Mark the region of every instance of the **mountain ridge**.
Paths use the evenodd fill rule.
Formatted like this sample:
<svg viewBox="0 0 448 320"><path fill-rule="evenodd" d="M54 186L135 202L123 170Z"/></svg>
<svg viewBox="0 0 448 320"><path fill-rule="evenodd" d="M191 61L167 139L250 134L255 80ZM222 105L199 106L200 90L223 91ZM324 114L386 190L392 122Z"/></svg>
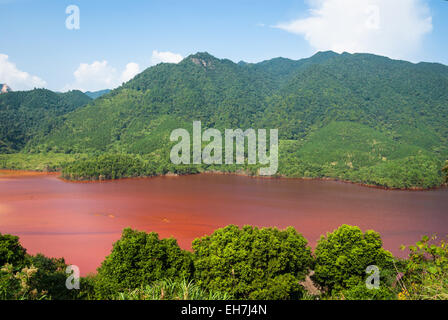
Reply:
<svg viewBox="0 0 448 320"><path fill-rule="evenodd" d="M29 140L24 148L23 152L104 153L127 153L159 158L166 157L170 149L169 133L179 127L190 129L192 121L201 120L204 128L278 128L280 136L280 175L297 177L327 177L392 187L430 187L441 183L441 164L448 156L448 66L429 63L412 63L369 54L339 54L328 51L318 53L309 58L298 60L277 58L257 63L235 63L227 59L219 59L204 51L190 55L177 64L162 63L146 69L129 81L105 95L69 112L48 131Z"/></svg>

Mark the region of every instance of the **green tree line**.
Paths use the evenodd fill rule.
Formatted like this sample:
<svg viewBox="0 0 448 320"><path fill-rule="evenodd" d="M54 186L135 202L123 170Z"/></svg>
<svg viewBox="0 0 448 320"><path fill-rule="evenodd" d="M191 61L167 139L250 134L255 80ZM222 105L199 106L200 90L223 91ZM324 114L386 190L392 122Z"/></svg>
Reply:
<svg viewBox="0 0 448 320"><path fill-rule="evenodd" d="M340 300L420 300L424 299L435 300L448 299L448 243L443 239L424 237L414 245L409 247L409 256L405 259L396 258L388 251L384 249L380 234L374 231L363 232L356 226L343 225L332 232L322 236L313 252L307 240L292 227L281 230L275 228L239 227L230 225L209 235L193 240L191 251L181 249L174 238L162 239L155 233L148 233L127 228L103 262L96 273L80 278L80 290L68 290L65 285L68 276L65 272L67 266L64 259L48 258L42 255L29 255L20 244L18 237L0 234L0 299L89 299L156 300L170 299L201 300L212 299L269 300L323 299ZM379 273L377 286L369 288L365 283L374 285L369 278L370 274L366 271L368 266L375 266Z"/></svg>

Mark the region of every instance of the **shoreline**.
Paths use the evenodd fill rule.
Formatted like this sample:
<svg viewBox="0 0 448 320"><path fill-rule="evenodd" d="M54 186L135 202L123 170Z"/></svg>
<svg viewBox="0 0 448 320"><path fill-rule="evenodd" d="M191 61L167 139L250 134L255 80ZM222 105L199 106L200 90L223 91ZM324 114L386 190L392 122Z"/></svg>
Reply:
<svg viewBox="0 0 448 320"><path fill-rule="evenodd" d="M162 175L131 177L124 177L117 179L106 179L74 180L63 178L60 171L51 171L24 170L4 169L0 169L0 178L8 176L1 173L10 172L15 174L9 176L26 176L53 175L59 175L55 178L67 183L103 183L132 179L147 179L159 177L176 177L192 175L231 175L257 179L268 179L289 180L312 181L328 181L356 185L362 187L377 189L388 191L411 191L416 192L433 191L448 188L448 184L444 184L428 188L415 187L409 188L395 188L361 183L348 180L344 180L336 178L326 177L321 178L303 177L288 177L283 175L275 176L267 176L253 175L239 171L234 172L216 171L207 171L191 174L176 174L170 173Z"/></svg>

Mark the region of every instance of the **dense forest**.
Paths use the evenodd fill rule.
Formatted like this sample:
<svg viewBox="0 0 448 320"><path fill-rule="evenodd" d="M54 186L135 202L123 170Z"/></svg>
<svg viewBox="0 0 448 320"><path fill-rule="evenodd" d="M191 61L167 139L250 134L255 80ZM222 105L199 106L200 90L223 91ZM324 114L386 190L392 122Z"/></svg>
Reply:
<svg viewBox="0 0 448 320"><path fill-rule="evenodd" d="M428 188L443 184L442 168L448 156L448 67L440 64L428 63L415 64L368 54L337 54L333 52L320 52L311 57L297 61L279 58L254 64L215 58L206 52L191 55L178 64L160 64L147 69L128 82L83 106L79 104L57 108L58 112L38 113L19 111L18 96L29 94L46 97L51 93L41 89L26 93L7 93L0 97L0 113L6 113L9 118L2 117L0 125L0 166L20 168L15 159L24 158L10 153L19 151L23 154L41 156L47 154L52 167L65 167L64 176L75 178L98 179L102 168L93 169L92 159L122 155L144 160L141 168L128 173L124 167L116 177L150 175L176 170L170 163L169 152L173 144L169 140L170 132L177 128L191 129L192 121L200 120L204 129L209 128L224 129L279 128L279 176L341 179L365 184L397 188ZM258 167L245 165L238 167L216 166L212 168L201 166L187 169L200 172L204 170L243 171L256 175ZM68 160L56 164L51 159L55 154ZM38 105L47 111L49 103L42 98ZM148 169L147 163L155 164L156 168ZM47 166L41 162L39 168Z"/></svg>
<svg viewBox="0 0 448 320"><path fill-rule="evenodd" d="M5 94L0 94L0 153L10 153L20 151L28 141L37 136L44 136L47 134L62 121L64 115L88 103L92 100L80 91L71 91L64 93L57 93L44 89L35 89L30 91L9 92Z"/></svg>
<svg viewBox="0 0 448 320"><path fill-rule="evenodd" d="M363 232L356 226L344 225L320 238L314 251L310 247L307 240L291 226L282 231L276 228L239 227L230 225L211 234L194 240L191 252L181 249L174 238L162 239L155 233L148 233L126 228L96 272L79 279L79 287L71 290L66 287L67 280L74 286L74 281L66 271L68 265L63 258L49 258L41 254L28 255L16 236L0 234L0 299L82 299L141 300L224 300L230 299L245 300L395 300L439 300L448 299L448 245L444 239L424 237L414 245L407 248L409 255L405 260L397 258L383 248L380 234L374 231ZM379 276L379 283L372 280L369 266L375 266Z"/></svg>

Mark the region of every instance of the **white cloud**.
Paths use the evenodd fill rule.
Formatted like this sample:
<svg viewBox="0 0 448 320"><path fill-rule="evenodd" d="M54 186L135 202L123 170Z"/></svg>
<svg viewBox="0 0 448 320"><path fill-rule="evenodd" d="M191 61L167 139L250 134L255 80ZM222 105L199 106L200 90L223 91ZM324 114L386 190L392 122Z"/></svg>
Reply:
<svg viewBox="0 0 448 320"><path fill-rule="evenodd" d="M46 82L40 78L36 76L30 75L29 73L19 70L13 62L9 61L8 55L4 54L0 54L0 83L5 83L9 86L15 91L20 90L28 90L37 87L41 88L46 86Z"/></svg>
<svg viewBox="0 0 448 320"><path fill-rule="evenodd" d="M102 61L96 61L91 64L81 63L77 70L74 72L75 80L75 84L79 89L84 91L89 90L98 90L115 87L116 83L116 69L108 65L108 61L104 60Z"/></svg>
<svg viewBox="0 0 448 320"><path fill-rule="evenodd" d="M156 50L152 51L152 56L151 60L152 64L165 63L179 63L183 59L182 55L174 53L168 51L164 52L160 52Z"/></svg>
<svg viewBox="0 0 448 320"><path fill-rule="evenodd" d="M105 89L112 89L131 79L137 74L138 74L140 69L138 63L131 62L127 64L124 71L120 74L118 74L116 69L108 64L106 60L101 61L95 61L91 64L85 63L81 63L74 73L75 81L71 84L65 86L62 91L77 89L83 91L95 91Z"/></svg>
<svg viewBox="0 0 448 320"><path fill-rule="evenodd" d="M424 0L308 0L311 7L308 17L276 25L275 27L304 37L315 50L332 50L338 52L364 52L384 55L395 58L405 58L412 59L414 55L420 48L424 35L432 31L432 19L429 9Z"/></svg>
<svg viewBox="0 0 448 320"><path fill-rule="evenodd" d="M95 91L105 89L113 89L128 81L137 75L141 70L140 65L134 62L129 62L121 73L118 71L105 60L101 61L95 61L91 64L85 63L81 63L74 73L74 82L65 86L62 91L77 89L83 91ZM155 49L152 53L151 64L154 65L162 62L167 63L179 63L183 58L180 54L169 52L160 52Z"/></svg>
<svg viewBox="0 0 448 320"><path fill-rule="evenodd" d="M122 72L121 79L122 82L126 82L133 78L135 76L140 72L140 68L138 64L132 62L127 64L125 70Z"/></svg>

